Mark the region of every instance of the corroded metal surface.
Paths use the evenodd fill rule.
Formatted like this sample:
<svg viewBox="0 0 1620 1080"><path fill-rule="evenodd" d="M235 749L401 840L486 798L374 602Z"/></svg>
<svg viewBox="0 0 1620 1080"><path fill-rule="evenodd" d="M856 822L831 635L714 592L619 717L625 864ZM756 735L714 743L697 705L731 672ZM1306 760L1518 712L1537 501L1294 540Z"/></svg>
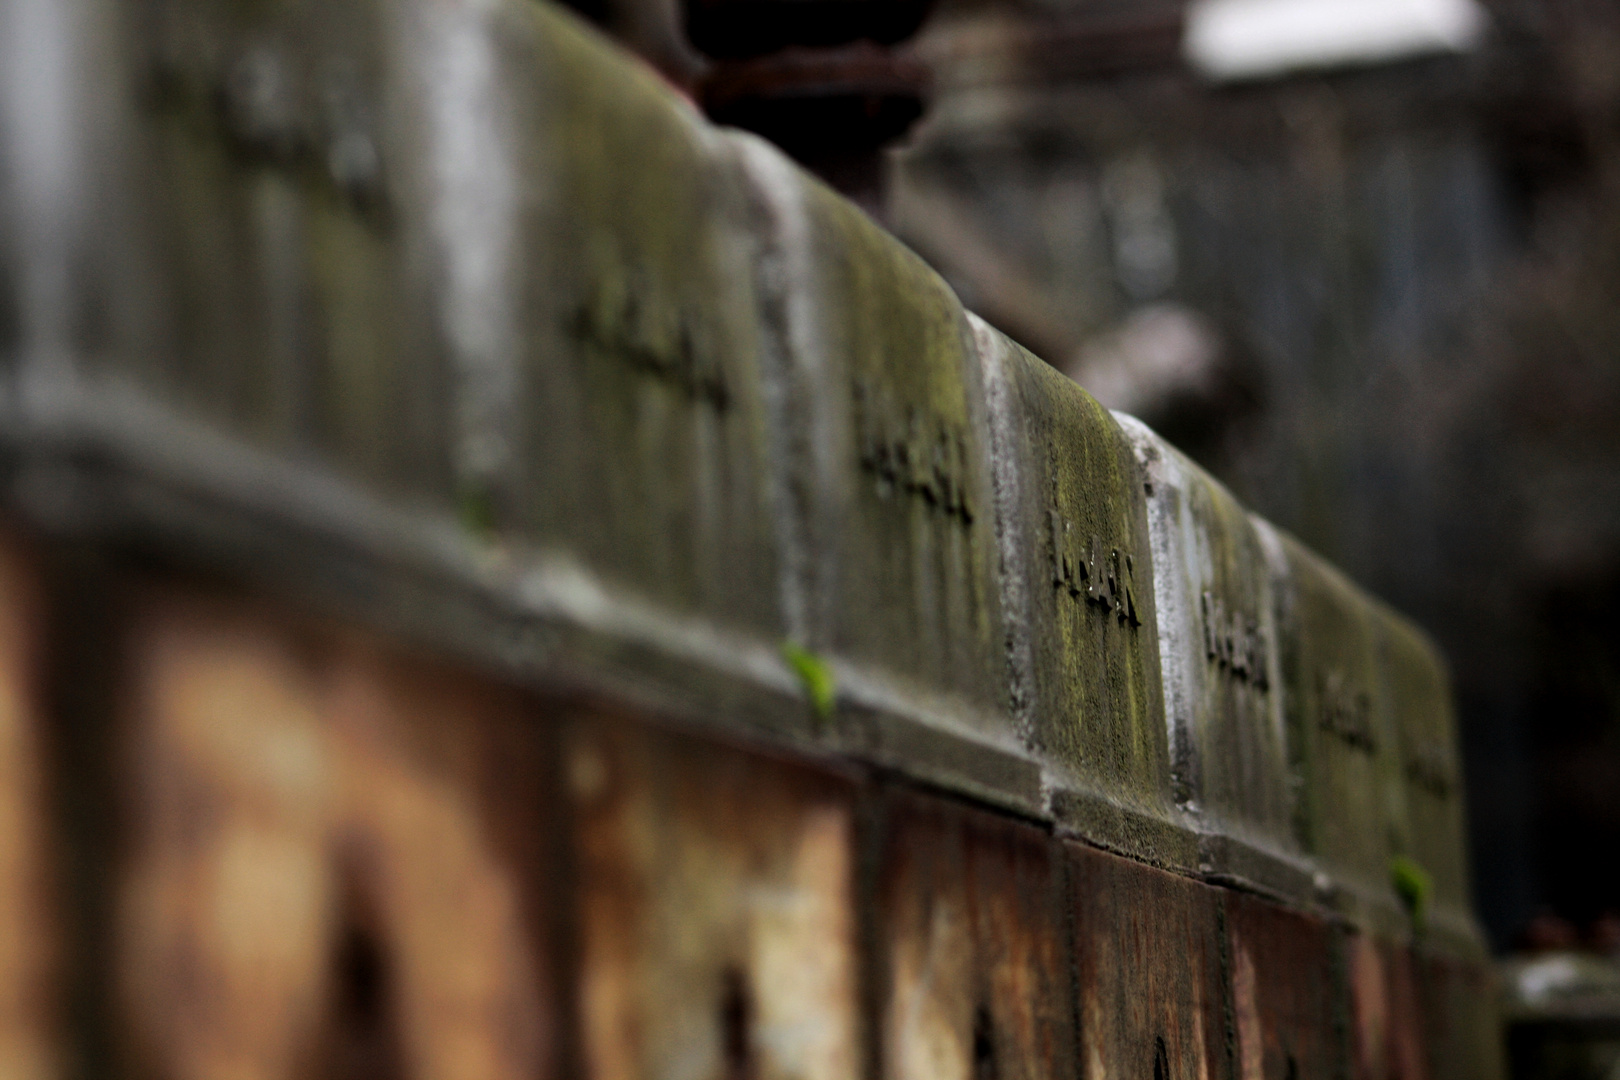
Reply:
<svg viewBox="0 0 1620 1080"><path fill-rule="evenodd" d="M39 672L44 617L38 565L13 534L0 534L0 1075L26 1080L47 1080L60 1074L58 999L57 995L58 923L54 892L55 865L45 803L47 781Z"/></svg>
<svg viewBox="0 0 1620 1080"><path fill-rule="evenodd" d="M1011 708L1029 741L1049 765L1054 786L1054 813L1063 824L1091 840L1169 865L1188 867L1194 862L1187 833L1166 827L1173 811L1153 587L1153 567L1142 474L1125 434L1107 411L1077 386L983 322L974 320L990 407L1006 609L1013 618L1007 651Z"/></svg>
<svg viewBox="0 0 1620 1080"><path fill-rule="evenodd" d="M935 797L896 793L887 800L883 839L879 848L878 961L885 973L881 1019L882 1074L895 1080L1074 1080L1074 1019L1061 853L1047 832Z"/></svg>
<svg viewBox="0 0 1620 1080"><path fill-rule="evenodd" d="M49 612L61 645L88 623L115 628L55 674L113 684L31 720L30 651L41 644L22 569L0 560L0 1016L7 1055L49 1072L47 852L36 728L75 748L63 787L84 796L63 856L88 863L74 934L108 903L111 949L78 944L70 981L111 1015L106 1064L176 1080L363 1073L495 1078L587 1074L596 1080L832 1080L874 1074L1220 1080L1318 1062L1319 923L1227 900L1193 813L1199 797L1255 797L1255 822L1277 827L1286 794L1322 900L1355 926L1336 985L1359 1079L1428 1080L1427 1063L1476 1019L1396 941L1423 928L1419 872L1404 913L1390 883L1392 854L1431 866L1441 910L1457 911L1465 882L1451 800L1414 825L1405 806L1449 784L1438 668L1418 637L1380 650L1382 610L1304 549L1274 536L1265 566L1243 538L1203 634L1157 634L1147 482L1118 423L1080 389L969 316L940 278L860 213L759 141L722 131L567 15L528 0L243 4L166 0L124 21L96 0L53 22L49 0L0 0L25 47L0 37L0 59L57 55L39 100L107 111L59 116L84 173L8 112L0 193L0 509L92 556L119 588ZM1160 652L1201 646L1205 674L1255 689L1267 587L1288 755L1270 739L1277 706L1232 709L1204 749L1226 778L1175 805ZM474 661L468 672L287 611L322 610ZM1433 918L1423 945L1455 957ZM930 782L941 800L889 789Z"/></svg>
<svg viewBox="0 0 1620 1080"><path fill-rule="evenodd" d="M1344 1076L1347 1060L1346 1033L1341 1019L1347 1007L1339 974L1342 963L1338 928L1323 920L1249 895L1228 891L1223 898L1236 1076L1241 1080L1293 1080Z"/></svg>
<svg viewBox="0 0 1620 1080"><path fill-rule="evenodd" d="M609 712L581 710L568 723L563 763L575 825L578 945L577 995L584 1073L593 1080L846 1080L860 1065L853 790L847 783L811 770L641 727Z"/></svg>
<svg viewBox="0 0 1620 1080"><path fill-rule="evenodd" d="M1350 933L1346 940L1347 968L1346 978L1350 997L1351 1075L1357 1080L1429 1080L1431 1074L1423 1039L1423 1011L1412 958L1407 949L1358 933Z"/></svg>
<svg viewBox="0 0 1620 1080"><path fill-rule="evenodd" d="M1292 824L1296 790L1289 780L1275 609L1261 541L1243 506L1213 478L1136 419L1116 413L1141 463L1153 557L1152 574L1175 801L1192 814L1206 836L1204 864L1215 873L1260 884L1299 901L1309 900L1309 884Z"/></svg>
<svg viewBox="0 0 1620 1080"><path fill-rule="evenodd" d="M1090 1080L1125 1077L1159 1080L1229 1080L1220 937L1220 891L1183 877L1076 844L1067 844L1077 972L1081 1075Z"/></svg>
<svg viewBox="0 0 1620 1080"><path fill-rule="evenodd" d="M545 879L535 846L547 835L544 753L515 696L348 637L283 623L250 605L155 593L139 602L127 630L127 846L119 875L117 976L130 1051L162 1075L186 1078L296 1076L309 1069L368 1075L460 1076L490 1080L545 1075L554 1034L544 987Z"/></svg>

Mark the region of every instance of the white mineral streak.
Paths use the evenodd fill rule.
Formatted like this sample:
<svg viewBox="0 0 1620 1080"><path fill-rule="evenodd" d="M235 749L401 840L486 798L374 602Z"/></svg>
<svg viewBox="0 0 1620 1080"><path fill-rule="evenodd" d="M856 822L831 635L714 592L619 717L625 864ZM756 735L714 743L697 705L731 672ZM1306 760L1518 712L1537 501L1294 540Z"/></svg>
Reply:
<svg viewBox="0 0 1620 1080"><path fill-rule="evenodd" d="M414 71L426 126L425 151L430 226L442 277L444 301L439 313L455 372L456 461L461 479L478 484L504 469L513 453L514 405L517 399L517 330L514 318L518 267L517 179L511 157L511 118L502 95L496 37L499 5L488 0L414 4L406 70Z"/></svg>
<svg viewBox="0 0 1620 1080"><path fill-rule="evenodd" d="M812 302L816 292L809 252L811 242L802 181L791 162L772 146L754 137L737 135L734 142L737 155L769 217L769 236L759 271L763 290L776 315L767 342L776 376L762 380L762 386L776 459L784 462L799 454L817 455L819 470L832 468L820 459L828 453L827 440L816 441L790 422L800 384L790 373L801 368L805 384L819 377L828 351L820 338ZM773 482L773 518L777 525L777 542L786 567L781 579L783 612L790 637L803 639L813 621L810 609L818 584L813 557L804 542L803 510L790 487L779 479Z"/></svg>
<svg viewBox="0 0 1620 1080"><path fill-rule="evenodd" d="M10 222L0 222L0 242L12 247L17 264L23 362L45 361L67 355L75 253L83 234L82 216L88 204L84 187L84 50L89 13L87 0L5 0L0 3L0 198Z"/></svg>

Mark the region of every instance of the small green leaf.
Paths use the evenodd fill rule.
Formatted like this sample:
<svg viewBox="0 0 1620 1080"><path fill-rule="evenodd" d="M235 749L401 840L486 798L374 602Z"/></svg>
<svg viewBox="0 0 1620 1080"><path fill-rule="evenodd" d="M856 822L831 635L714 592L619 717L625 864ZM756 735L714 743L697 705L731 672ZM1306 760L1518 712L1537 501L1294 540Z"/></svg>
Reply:
<svg viewBox="0 0 1620 1080"><path fill-rule="evenodd" d="M1406 856L1396 856L1390 860L1391 879L1394 889L1407 910L1415 929L1422 930L1433 889L1432 878L1417 862Z"/></svg>
<svg viewBox="0 0 1620 1080"><path fill-rule="evenodd" d="M830 719L833 713L836 695L836 685L834 677L826 662L812 652L792 642L784 642L781 648L782 655L798 677L808 699L818 718L825 720Z"/></svg>

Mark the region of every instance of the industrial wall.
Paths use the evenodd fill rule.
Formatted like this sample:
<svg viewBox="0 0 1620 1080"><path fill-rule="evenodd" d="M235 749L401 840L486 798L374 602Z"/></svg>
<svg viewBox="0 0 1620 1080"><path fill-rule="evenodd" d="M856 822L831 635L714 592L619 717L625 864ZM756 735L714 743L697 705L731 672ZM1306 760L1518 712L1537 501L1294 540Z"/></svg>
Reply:
<svg viewBox="0 0 1620 1080"><path fill-rule="evenodd" d="M1421 633L1241 505L1185 457L980 321L908 250L761 140L713 128L650 70L537 0L153 0L0 1L0 496L0 1074L24 1077L574 1077L677 1080L1497 1079L1502 1048L1488 963L1470 910L1454 724L1444 666Z"/></svg>

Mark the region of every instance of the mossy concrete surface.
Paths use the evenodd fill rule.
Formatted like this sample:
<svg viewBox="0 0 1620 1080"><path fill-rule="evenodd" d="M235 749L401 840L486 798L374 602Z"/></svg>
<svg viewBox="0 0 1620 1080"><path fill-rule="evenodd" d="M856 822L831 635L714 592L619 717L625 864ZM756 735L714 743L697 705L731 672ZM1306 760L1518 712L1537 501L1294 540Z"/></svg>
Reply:
<svg viewBox="0 0 1620 1080"><path fill-rule="evenodd" d="M933 696L968 729L1007 743L1004 640L981 380L965 312L944 281L861 211L757 142L739 140L757 183L773 247L763 272L780 290L771 303L781 340L766 362L784 515L794 553L785 590L799 619L797 631L813 649L910 693Z"/></svg>
<svg viewBox="0 0 1620 1080"><path fill-rule="evenodd" d="M1425 911L1414 913L1423 932L1479 942L1479 933L1472 915L1464 795L1449 674L1437 649L1424 632L1392 611L1380 606L1380 653L1386 709L1391 713L1398 737L1395 745L1408 820L1403 856L1417 867L1430 887Z"/></svg>
<svg viewBox="0 0 1620 1080"><path fill-rule="evenodd" d="M1127 438L1112 416L1080 387L985 324L975 324L990 393L999 522L1009 610L1018 614L1007 649L1015 709L1031 746L1052 768L1054 785L1074 788L1133 813L1167 821L1171 815L1170 779L1153 584L1153 567L1142 474ZM1152 837L1149 833L1096 839L1131 850L1146 843L1155 861L1181 861Z"/></svg>
<svg viewBox="0 0 1620 1080"><path fill-rule="evenodd" d="M1394 719L1385 706L1380 655L1381 612L1370 598L1292 537L1255 518L1271 574L1279 643L1296 837L1326 877L1333 902L1351 915L1391 929L1399 929L1401 906L1392 882L1391 859L1405 850L1409 830Z"/></svg>
<svg viewBox="0 0 1620 1080"><path fill-rule="evenodd" d="M1216 481L1133 417L1118 415L1143 472L1152 555L1154 595L1175 798L1203 831L1241 841L1262 853L1298 865L1301 852L1292 826L1293 788L1289 780L1276 614L1261 541L1244 508ZM1239 867L1216 867L1217 872L1240 873ZM1286 875L1297 884L1300 873Z"/></svg>
<svg viewBox="0 0 1620 1080"><path fill-rule="evenodd" d="M85 352L88 371L121 385L129 381L183 415L270 451L320 463L398 502L454 517L474 544L552 549L677 612L703 612L777 637L781 629L757 359L762 351L749 198L727 141L649 71L628 63L604 38L555 6L531 3L283 3L272 7L219 0L165 0L123 29L143 93L131 103L121 183L138 250L117 268L146 309L144 329Z"/></svg>

